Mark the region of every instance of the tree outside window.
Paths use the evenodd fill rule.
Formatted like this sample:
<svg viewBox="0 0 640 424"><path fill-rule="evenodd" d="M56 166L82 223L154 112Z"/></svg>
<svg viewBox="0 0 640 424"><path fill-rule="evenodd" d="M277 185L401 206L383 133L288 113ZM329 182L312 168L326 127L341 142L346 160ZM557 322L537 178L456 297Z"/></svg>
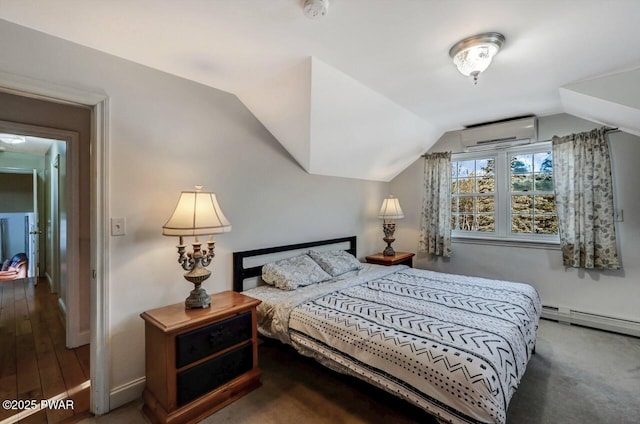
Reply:
<svg viewBox="0 0 640 424"><path fill-rule="evenodd" d="M484 152L480 154L455 154L452 163L452 230L454 236L469 236L475 234L484 238L530 239L534 241L551 237L557 238L558 226L553 185L553 160L550 148L545 146L526 146L502 151Z"/></svg>
<svg viewBox="0 0 640 424"><path fill-rule="evenodd" d="M511 233L558 234L557 216L555 210L555 198L553 190L553 163L551 150L544 152L516 154L510 155L510 197Z"/></svg>

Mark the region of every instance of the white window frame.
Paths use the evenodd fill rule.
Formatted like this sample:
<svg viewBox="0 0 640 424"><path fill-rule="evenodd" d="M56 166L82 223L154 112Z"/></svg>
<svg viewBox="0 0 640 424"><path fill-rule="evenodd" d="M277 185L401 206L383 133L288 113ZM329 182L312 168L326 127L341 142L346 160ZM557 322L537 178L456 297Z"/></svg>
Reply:
<svg viewBox="0 0 640 424"><path fill-rule="evenodd" d="M492 242L514 244L522 243L522 245L527 246L536 244L541 245L559 245L559 235L539 234L525 234L511 233L510 164L509 159L511 155L543 152L551 150L551 142L540 142L532 144L502 148L498 148L474 152L456 153L452 154L452 162L457 162L467 160L495 159L495 168L494 172L495 178L495 217L494 224L495 232L452 230L452 241L477 243Z"/></svg>

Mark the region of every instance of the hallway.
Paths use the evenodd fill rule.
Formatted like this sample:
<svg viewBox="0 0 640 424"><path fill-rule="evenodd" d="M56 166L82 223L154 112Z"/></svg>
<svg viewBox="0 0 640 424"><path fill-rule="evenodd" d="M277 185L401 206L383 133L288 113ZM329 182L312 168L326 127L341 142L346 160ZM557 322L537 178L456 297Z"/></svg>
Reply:
<svg viewBox="0 0 640 424"><path fill-rule="evenodd" d="M21 400L36 401L37 405L35 409L24 411L13 409L0 408L0 424L17 423L48 423L73 422L89 415L89 401L90 385L89 360L90 352L88 344L75 349L66 349L65 344L65 331L64 318L57 303L57 295L51 294L47 280L41 279L39 284L34 285L34 278L0 282L0 399L5 400ZM64 400L70 398L73 402L73 409L40 409L40 401L45 400Z"/></svg>

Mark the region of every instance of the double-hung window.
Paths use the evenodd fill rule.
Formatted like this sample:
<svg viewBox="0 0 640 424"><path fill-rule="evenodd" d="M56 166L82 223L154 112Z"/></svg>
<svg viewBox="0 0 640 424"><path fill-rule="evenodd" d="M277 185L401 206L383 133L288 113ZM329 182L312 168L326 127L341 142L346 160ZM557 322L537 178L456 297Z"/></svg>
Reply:
<svg viewBox="0 0 640 424"><path fill-rule="evenodd" d="M452 235L456 238L469 238L551 243L558 243L558 228L553 185L553 161L550 143L537 143L531 145L469 153L452 154Z"/></svg>

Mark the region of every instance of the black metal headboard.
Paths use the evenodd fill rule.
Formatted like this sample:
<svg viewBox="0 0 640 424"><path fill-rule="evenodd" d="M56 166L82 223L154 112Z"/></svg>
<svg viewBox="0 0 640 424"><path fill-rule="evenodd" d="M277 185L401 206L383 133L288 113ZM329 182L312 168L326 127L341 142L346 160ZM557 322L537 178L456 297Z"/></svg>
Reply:
<svg viewBox="0 0 640 424"><path fill-rule="evenodd" d="M276 253L303 249L327 245L337 244L347 242L349 243L349 248L344 250L356 257L356 236L340 238L318 241L287 245L239 252L233 252L233 290L242 293L245 279L253 277L261 276L262 270L262 265L246 268L244 268L244 259L246 258Z"/></svg>

